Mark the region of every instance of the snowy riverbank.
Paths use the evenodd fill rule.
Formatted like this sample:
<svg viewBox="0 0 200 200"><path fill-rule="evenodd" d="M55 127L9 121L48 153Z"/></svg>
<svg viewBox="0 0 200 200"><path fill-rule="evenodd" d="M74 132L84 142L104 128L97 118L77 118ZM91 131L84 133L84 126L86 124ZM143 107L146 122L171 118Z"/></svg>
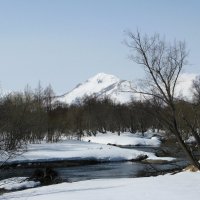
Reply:
<svg viewBox="0 0 200 200"><path fill-rule="evenodd" d="M108 132L106 133L97 133L97 135L96 136L84 137L81 139L84 141L89 141L95 143L106 144L110 144L120 146L144 146L159 147L161 143L161 141L157 138L159 137L154 137L152 132L144 133L144 136L140 133L133 134L129 132L121 133L119 136L116 132L114 133Z"/></svg>
<svg viewBox="0 0 200 200"><path fill-rule="evenodd" d="M38 162L59 161L82 160L93 160L101 162L126 161L136 160L141 158L147 156L149 160L154 160L171 161L175 158L165 157L158 157L151 153L146 152L132 149L125 149L113 146L107 145L88 142L73 140L67 140L56 143L47 143L43 142L40 144L28 144L27 151L20 155L9 160L8 162L13 163L22 163L27 162L25 163Z"/></svg>
<svg viewBox="0 0 200 200"><path fill-rule="evenodd" d="M154 200L179 200L177 199L186 200L190 199L194 200L198 200L200 195L200 172L184 172L174 175L167 175L155 177L134 178L112 179L100 179L77 182L69 183L65 183L54 185L41 187L37 188L29 189L22 191L7 193L1 196L0 199L4 200L8 199L29 200L42 200L49 199L47 200L68 199L81 200L85 199L90 200L97 200L108 199L113 200L130 199L145 200L143 199Z"/></svg>

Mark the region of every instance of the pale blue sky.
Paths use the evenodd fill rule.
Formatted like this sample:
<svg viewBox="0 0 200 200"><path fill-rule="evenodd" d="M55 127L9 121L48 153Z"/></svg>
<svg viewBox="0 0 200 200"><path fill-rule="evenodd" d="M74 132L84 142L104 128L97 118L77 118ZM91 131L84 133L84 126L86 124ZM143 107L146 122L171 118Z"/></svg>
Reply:
<svg viewBox="0 0 200 200"><path fill-rule="evenodd" d="M78 83L83 81L99 72L103 72L115 75L123 79L136 79L142 77L143 71L128 59L128 48L121 43L125 39L124 30L128 29L134 31L138 28L144 33L151 34L156 32L166 36L167 39L172 40L175 38L179 40L185 40L190 51L189 66L185 68L185 72L196 73L200 73L200 55L199 51L200 45L200 0L0 0L0 86L9 90L23 90L27 83L32 87L36 87L39 79L44 86L51 83L57 94L62 94L71 89Z"/></svg>

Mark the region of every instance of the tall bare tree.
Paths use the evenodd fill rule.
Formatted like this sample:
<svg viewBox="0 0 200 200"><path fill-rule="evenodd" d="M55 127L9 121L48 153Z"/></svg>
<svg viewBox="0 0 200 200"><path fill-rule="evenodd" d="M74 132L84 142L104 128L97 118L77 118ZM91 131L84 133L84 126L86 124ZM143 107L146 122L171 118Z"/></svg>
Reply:
<svg viewBox="0 0 200 200"><path fill-rule="evenodd" d="M131 51L131 59L136 63L144 67L144 70L146 74L146 79L143 81L146 82L145 87L140 91L136 91L145 95L149 95L162 101L164 105L168 107L167 113L164 115L160 115L160 118L162 118L162 122L169 131L175 135L178 142L181 147L187 156L189 160L192 164L200 169L200 165L195 157L188 147L185 143L182 137L182 133L177 119L178 115L176 104L176 97L175 90L179 76L184 66L187 62L186 60L187 56L186 47L184 42L178 42L176 41L172 44L167 42L163 39L160 38L159 34L154 34L153 36L143 35L138 31L136 33L130 32L127 33L128 37L126 44Z"/></svg>

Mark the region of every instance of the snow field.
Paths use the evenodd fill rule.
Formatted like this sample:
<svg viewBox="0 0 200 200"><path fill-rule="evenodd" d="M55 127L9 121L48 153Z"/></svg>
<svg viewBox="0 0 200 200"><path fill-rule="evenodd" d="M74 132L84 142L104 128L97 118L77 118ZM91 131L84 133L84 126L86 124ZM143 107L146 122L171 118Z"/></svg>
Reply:
<svg viewBox="0 0 200 200"><path fill-rule="evenodd" d="M126 133L122 133L120 136L116 133L107 132L106 134L99 133L95 136L85 137L83 137L82 141L89 141L94 143L107 144L121 145L128 146L128 145L133 146L146 146L159 147L161 143L161 141L156 137L152 137L148 138L146 137L142 137L138 135L127 132Z"/></svg>
<svg viewBox="0 0 200 200"><path fill-rule="evenodd" d="M155 177L136 178L110 179L102 179L92 180L70 183L65 183L37 188L30 189L22 191L9 193L2 195L0 199L4 200L9 199L16 200L56 200L61 199L86 200L119 200L124 199L145 200L188 200L190 199L195 200L199 200L200 192L200 173L198 172L194 173L190 172L184 172L174 175L167 175Z"/></svg>
<svg viewBox="0 0 200 200"><path fill-rule="evenodd" d="M11 178L3 180L0 181L0 189L3 189L1 188L8 190L17 190L21 189L32 188L40 185L40 182L30 181L27 180L27 177L15 177Z"/></svg>
<svg viewBox="0 0 200 200"><path fill-rule="evenodd" d="M131 149L125 149L113 146L103 144L99 144L88 142L73 140L66 140L56 143L46 143L44 142L40 144L29 144L26 152L20 155L9 160L8 162L12 163L12 162L16 163L25 162L38 162L51 161L74 160L92 160L108 162L117 161L124 161L133 160L145 155L147 155L149 160L162 160L171 161L175 158L165 157L156 157L153 153L149 153L142 151ZM2 161L7 158L2 158L1 157Z"/></svg>

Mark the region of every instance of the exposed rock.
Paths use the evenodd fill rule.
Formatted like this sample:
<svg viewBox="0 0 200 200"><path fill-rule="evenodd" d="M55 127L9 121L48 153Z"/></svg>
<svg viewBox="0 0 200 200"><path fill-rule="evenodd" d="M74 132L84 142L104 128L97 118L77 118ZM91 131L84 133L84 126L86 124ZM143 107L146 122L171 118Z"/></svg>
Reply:
<svg viewBox="0 0 200 200"><path fill-rule="evenodd" d="M185 171L195 172L199 171L199 169L193 165L190 165L183 169L183 171Z"/></svg>
<svg viewBox="0 0 200 200"><path fill-rule="evenodd" d="M56 171L49 167L45 168L45 170L40 169L36 169L33 174L29 179L29 180L40 181L41 184L43 185L47 185L61 183L62 181L61 177L60 177Z"/></svg>

